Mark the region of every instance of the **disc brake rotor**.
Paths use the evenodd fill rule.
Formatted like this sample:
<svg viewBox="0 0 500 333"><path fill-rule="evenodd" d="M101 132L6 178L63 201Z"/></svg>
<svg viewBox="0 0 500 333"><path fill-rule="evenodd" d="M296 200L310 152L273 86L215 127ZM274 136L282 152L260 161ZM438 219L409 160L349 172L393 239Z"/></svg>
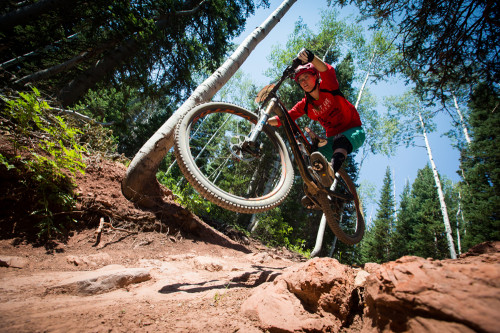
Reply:
<svg viewBox="0 0 500 333"><path fill-rule="evenodd" d="M254 160L256 157L251 154L250 153L245 151L241 148L244 142L246 137L243 135L236 135L229 138L229 149L234 158L240 161L246 162Z"/></svg>

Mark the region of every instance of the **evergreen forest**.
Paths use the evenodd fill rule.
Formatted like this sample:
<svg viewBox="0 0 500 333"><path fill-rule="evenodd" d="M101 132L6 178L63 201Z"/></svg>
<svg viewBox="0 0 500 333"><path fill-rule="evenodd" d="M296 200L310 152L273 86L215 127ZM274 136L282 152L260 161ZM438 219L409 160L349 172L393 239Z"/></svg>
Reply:
<svg viewBox="0 0 500 333"><path fill-rule="evenodd" d="M367 138L362 148L349 156L344 168L359 187L361 201L376 198L378 207L372 219L366 217L367 227L363 241L350 247L337 241L335 235L327 228L319 256L331 256L346 264L382 263L410 255L439 259L454 258L478 243L500 240L500 195L499 191L500 149L496 136L500 127L500 30L499 3L495 1L416 0L382 0L329 1L316 26L299 19L284 38L268 51L269 83L276 80L304 46L335 67L341 91L359 112ZM22 236L39 243L65 237L75 223L68 212L75 211L74 174L83 174L90 156L101 155L128 165L141 148L211 74L219 69L238 47L231 41L245 30L247 21L259 8L272 6L269 0L159 0L73 1L71 6L60 0L5 0L0 3L0 146L9 141L10 150L0 149L0 177L4 190L0 197L0 238ZM302 208L303 182L298 176L287 199L276 208L255 215L234 213L207 201L190 186L176 164L174 152L170 149L157 168L156 179L175 194L179 203L207 222L229 226L270 246L284 247L308 256L314 248L321 211ZM395 195L390 166L375 166L386 171L382 189L363 188L358 175L367 156L375 154L390 156L401 146L425 148L430 160L412 183L407 182L400 196ZM459 182L453 182L442 175L434 163L428 133L443 132L436 123L435 116L445 114L453 128L445 133L454 143L448 148L460 151ZM214 95L213 100L230 102L251 110L256 108L255 97L261 88L242 71L238 71ZM369 88L396 77L408 85L407 93L383 100L387 112L382 112ZM303 97L303 91L290 79L280 89L280 97L289 109ZM23 188L16 195L20 201L29 202L22 221L11 220L13 188ZM344 5L357 6L359 17L342 18L339 13ZM302 116L297 122L302 128L308 126L318 133L322 132L320 125ZM343 212L342 221L355 220L355 211L348 209ZM229 182L243 187L247 181L235 174ZM217 128L222 120L218 119L208 126ZM200 147L209 139L200 135Z"/></svg>

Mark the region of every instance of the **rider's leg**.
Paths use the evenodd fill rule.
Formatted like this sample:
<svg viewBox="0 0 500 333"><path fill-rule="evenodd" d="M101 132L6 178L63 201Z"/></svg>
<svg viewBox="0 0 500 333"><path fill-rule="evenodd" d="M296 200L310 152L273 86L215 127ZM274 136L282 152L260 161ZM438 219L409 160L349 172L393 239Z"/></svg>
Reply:
<svg viewBox="0 0 500 333"><path fill-rule="evenodd" d="M365 133L361 126L347 130L347 131L337 136L328 138L328 145L319 148L318 151L311 154L311 162L313 169L317 172L320 181L325 187L329 187L333 183L334 175L340 169L348 154L361 147L365 139ZM306 195L302 199L302 203L306 208L313 209L320 209ZM325 155L327 159L331 157L331 169L326 161ZM325 172L325 168L332 171L329 173Z"/></svg>
<svg viewBox="0 0 500 333"><path fill-rule="evenodd" d="M347 151L346 150L342 148L337 148L339 149L336 149L332 157L331 163L334 173L334 174L338 172L346 159L347 155Z"/></svg>
<svg viewBox="0 0 500 333"><path fill-rule="evenodd" d="M333 183L335 177L335 173L339 170L347 155L352 149L352 146L347 139L342 134L328 138L325 146L319 148L318 151L311 154L311 164L313 169L319 177L319 181L326 187L330 187ZM331 167L327 161L331 159L332 160Z"/></svg>
<svg viewBox="0 0 500 333"><path fill-rule="evenodd" d="M349 154L353 151L355 151L361 147L365 139L365 133L362 127L354 127L338 135L334 138L333 145L333 151L331 163L335 173L339 171L348 154Z"/></svg>
<svg viewBox="0 0 500 333"><path fill-rule="evenodd" d="M339 171L342 165L346 159L347 155L351 153L353 149L352 145L348 138L342 134L336 136L333 142L333 152L331 161L331 165L335 175Z"/></svg>

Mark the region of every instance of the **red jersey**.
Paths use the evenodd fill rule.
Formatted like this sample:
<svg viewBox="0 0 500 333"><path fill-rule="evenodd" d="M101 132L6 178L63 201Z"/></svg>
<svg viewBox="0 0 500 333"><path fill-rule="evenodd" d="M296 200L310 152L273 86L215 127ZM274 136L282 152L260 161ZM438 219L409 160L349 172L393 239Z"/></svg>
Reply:
<svg viewBox="0 0 500 333"><path fill-rule="evenodd" d="M308 102L308 109L306 113L304 109L306 105L306 96L291 109L288 112L292 119L294 120L306 114L310 119L319 121L325 129L327 137L334 136L351 128L358 127L362 125L358 112L354 106L342 96L334 95L329 92L319 91L319 99L312 102ZM336 76L335 70L331 65L326 64L328 69L324 72L320 72L320 76L321 80L318 88L331 91L340 89ZM278 125L281 126L281 122L278 118ZM312 104L315 104L316 109Z"/></svg>

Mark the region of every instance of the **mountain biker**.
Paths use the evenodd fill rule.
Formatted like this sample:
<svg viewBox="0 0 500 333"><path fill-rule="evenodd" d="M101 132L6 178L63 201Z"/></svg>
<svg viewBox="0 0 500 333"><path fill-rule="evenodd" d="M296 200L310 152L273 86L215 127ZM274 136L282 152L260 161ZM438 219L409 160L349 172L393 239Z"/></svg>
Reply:
<svg viewBox="0 0 500 333"><path fill-rule="evenodd" d="M288 111L293 121L306 114L310 119L319 121L326 131L326 145L318 147L318 151L311 154L311 165L318 174L321 182L325 187L330 187L333 182L334 175L340 169L348 154L360 148L366 138L359 115L356 109L340 92L335 70L331 65L324 62L310 51L304 48L298 53L297 58L303 62L295 71L294 79L305 92L305 97ZM268 123L273 126L282 126L278 116L269 119ZM334 173L332 174L326 158L331 160L331 164Z"/></svg>

